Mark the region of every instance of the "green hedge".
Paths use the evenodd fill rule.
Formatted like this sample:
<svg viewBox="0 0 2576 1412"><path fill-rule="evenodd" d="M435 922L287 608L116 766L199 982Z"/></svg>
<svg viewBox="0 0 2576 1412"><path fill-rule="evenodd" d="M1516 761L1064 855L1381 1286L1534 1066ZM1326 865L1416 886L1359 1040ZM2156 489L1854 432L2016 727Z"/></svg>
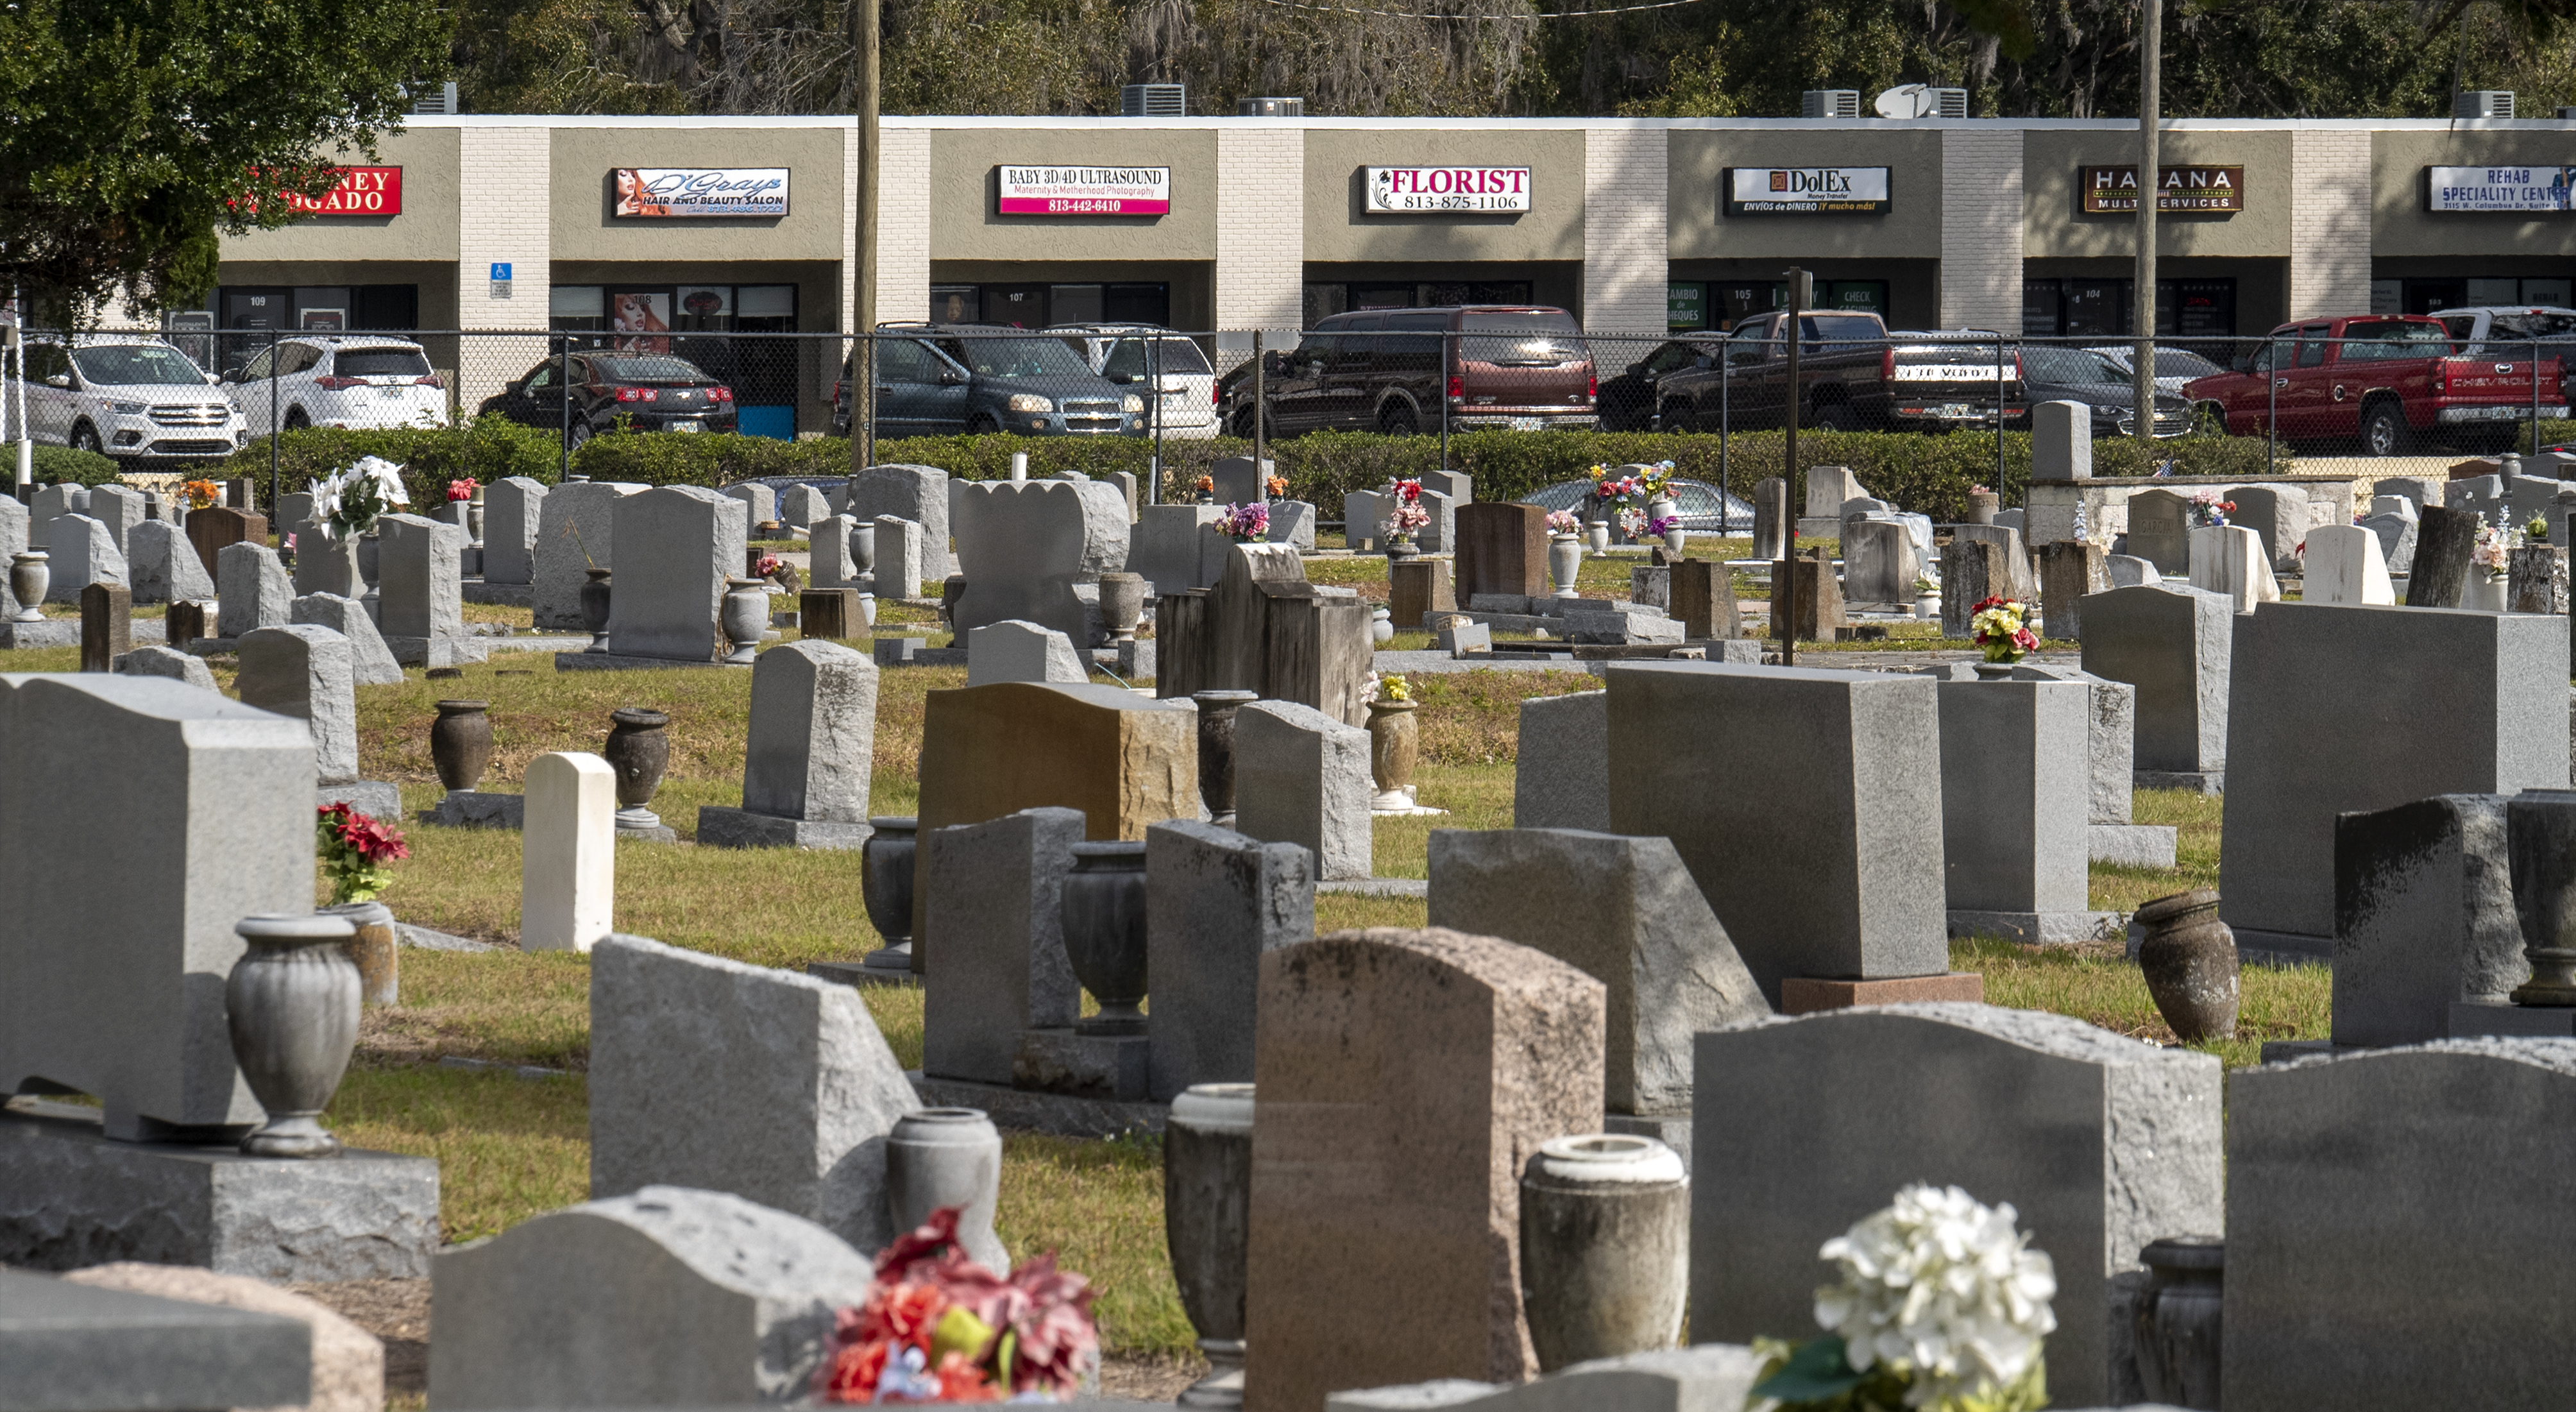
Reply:
<svg viewBox="0 0 2576 1412"><path fill-rule="evenodd" d="M2006 433L1999 479L1995 436L1971 434L1801 432L1800 465L1847 464L1871 494L1945 522L1964 519L1972 485L1998 488L2007 505L2020 503L2028 475L2029 436ZM509 474L554 483L558 460L555 434L486 417L455 431L361 431L321 428L285 433L279 448L289 490L369 453L404 464L415 504L438 504L447 480L466 473L486 483ZM1515 500L1549 484L1582 477L1591 465L1673 461L1684 478L1720 482L1720 438L1697 433L1479 432L1451 438L1450 464L1472 475L1479 499ZM572 456L573 470L596 480L716 487L761 476L843 476L851 463L845 439L786 441L737 435L608 434L590 440ZM1003 479L1015 451L1028 453L1031 475L1150 473L1153 443L1145 439L1026 438L997 434L879 440L876 461L936 466L968 479ZM1343 495L1439 467L1438 437L1321 432L1269 445L1292 498L1312 501L1326 519L1338 519ZM2266 474L2266 444L2262 439L2195 435L2157 444L2152 459L2172 458L2178 474L2250 479ZM1248 441L1222 439L1164 442L1164 500L1186 499L1217 458L1250 453ZM1734 435L1726 445L1727 483L1742 497L1756 481L1782 473L1784 437L1774 431ZM2104 440L2094 444L2095 472L2105 476L2147 474L2151 457L2133 440ZM235 455L223 473L254 476L266 496L268 451L264 440Z"/></svg>
<svg viewBox="0 0 2576 1412"><path fill-rule="evenodd" d="M104 485L115 481L119 474L119 464L105 454L66 447L38 445L32 448L32 481L40 485L67 483L88 486ZM9 456L10 475L14 476L14 446L0 447L0 455Z"/></svg>

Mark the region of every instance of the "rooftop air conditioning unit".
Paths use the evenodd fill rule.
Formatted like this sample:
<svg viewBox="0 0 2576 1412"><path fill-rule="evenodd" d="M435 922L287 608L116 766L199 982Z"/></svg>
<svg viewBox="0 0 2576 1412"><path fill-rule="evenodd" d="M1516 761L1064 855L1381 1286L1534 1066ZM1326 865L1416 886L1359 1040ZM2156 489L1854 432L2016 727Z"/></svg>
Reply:
<svg viewBox="0 0 2576 1412"><path fill-rule="evenodd" d="M2557 117L2563 121L2576 121L2576 106L2562 106L2557 109Z"/></svg>
<svg viewBox="0 0 2576 1412"><path fill-rule="evenodd" d="M2515 117L2515 93L2508 90L2479 90L2456 93L2452 117L2457 118L2486 119L2509 119Z"/></svg>
<svg viewBox="0 0 2576 1412"><path fill-rule="evenodd" d="M1303 99L1299 97L1254 97L1237 100L1237 116L1283 118L1304 116Z"/></svg>
<svg viewBox="0 0 2576 1412"><path fill-rule="evenodd" d="M1121 88L1120 115L1127 117L1177 117L1186 115L1186 86L1182 84L1131 84Z"/></svg>
<svg viewBox="0 0 2576 1412"><path fill-rule="evenodd" d="M458 94L458 84L452 80L444 83L438 92L419 96L415 99L411 112L416 115L444 115L455 114L461 111Z"/></svg>
<svg viewBox="0 0 2576 1412"><path fill-rule="evenodd" d="M1860 115L1860 94L1858 90L1809 90L1802 93L1801 116L1809 118L1857 119Z"/></svg>
<svg viewBox="0 0 2576 1412"><path fill-rule="evenodd" d="M1922 84L1907 84L1881 92L1874 102L1874 110L1882 118L1903 120L1927 117L1963 118L1967 116L1967 90L1951 88L1936 88Z"/></svg>

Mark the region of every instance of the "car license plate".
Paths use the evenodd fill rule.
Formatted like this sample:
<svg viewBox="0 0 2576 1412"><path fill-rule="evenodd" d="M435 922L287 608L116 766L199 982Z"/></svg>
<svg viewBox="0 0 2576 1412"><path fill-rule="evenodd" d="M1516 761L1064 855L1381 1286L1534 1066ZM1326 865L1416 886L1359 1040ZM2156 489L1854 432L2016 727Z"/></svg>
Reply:
<svg viewBox="0 0 2576 1412"><path fill-rule="evenodd" d="M403 388L398 385L380 385L378 389L382 398L389 400L397 400L403 395Z"/></svg>
<svg viewBox="0 0 2576 1412"><path fill-rule="evenodd" d="M1963 419L1972 415L1970 407L1966 404L1953 404L1943 404L1940 410L1940 416L1946 419Z"/></svg>
<svg viewBox="0 0 2576 1412"><path fill-rule="evenodd" d="M1508 419L1509 429L1521 431L1534 431L1542 429L1543 423L1542 419L1534 417L1514 417Z"/></svg>
<svg viewBox="0 0 2576 1412"><path fill-rule="evenodd" d="M666 430L677 432L683 432L694 433L702 430L702 423L694 420L675 420L666 424Z"/></svg>

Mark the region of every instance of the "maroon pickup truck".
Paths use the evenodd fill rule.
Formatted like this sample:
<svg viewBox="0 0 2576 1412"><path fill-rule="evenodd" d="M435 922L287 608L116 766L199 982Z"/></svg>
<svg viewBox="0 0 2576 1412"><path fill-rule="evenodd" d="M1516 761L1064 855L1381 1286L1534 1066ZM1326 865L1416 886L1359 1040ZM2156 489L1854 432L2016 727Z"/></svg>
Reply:
<svg viewBox="0 0 2576 1412"><path fill-rule="evenodd" d="M2530 359L2459 355L2449 332L2437 319L2419 316L2352 316L2283 325L2234 371L2194 380L2183 387L2187 398L2219 419L2232 435L2262 435L2275 427L2281 439L2297 441L2358 440L2367 455L2402 455L2418 442L2436 438L2467 450L2503 445L2514 436L2517 424L2535 413L2535 367ZM2537 362L2537 414L2543 421L2568 417L2560 359L2546 356Z"/></svg>

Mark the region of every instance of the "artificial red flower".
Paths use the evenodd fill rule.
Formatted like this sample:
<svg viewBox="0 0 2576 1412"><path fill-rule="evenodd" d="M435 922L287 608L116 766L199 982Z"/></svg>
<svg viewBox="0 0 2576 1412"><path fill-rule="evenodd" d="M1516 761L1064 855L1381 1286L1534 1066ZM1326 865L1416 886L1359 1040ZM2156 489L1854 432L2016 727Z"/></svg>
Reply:
<svg viewBox="0 0 2576 1412"><path fill-rule="evenodd" d="M1004 1391L987 1378L983 1369L968 1361L965 1354L952 1350L943 1356L935 1372L942 1402L967 1403L999 1402L1004 1400Z"/></svg>
<svg viewBox="0 0 2576 1412"><path fill-rule="evenodd" d="M820 1394L827 1402L864 1403L872 1399L891 1352L891 1345L884 1341L849 1341L841 1344L826 1366L821 1380ZM856 1311L844 1310L840 1312L845 1322Z"/></svg>

